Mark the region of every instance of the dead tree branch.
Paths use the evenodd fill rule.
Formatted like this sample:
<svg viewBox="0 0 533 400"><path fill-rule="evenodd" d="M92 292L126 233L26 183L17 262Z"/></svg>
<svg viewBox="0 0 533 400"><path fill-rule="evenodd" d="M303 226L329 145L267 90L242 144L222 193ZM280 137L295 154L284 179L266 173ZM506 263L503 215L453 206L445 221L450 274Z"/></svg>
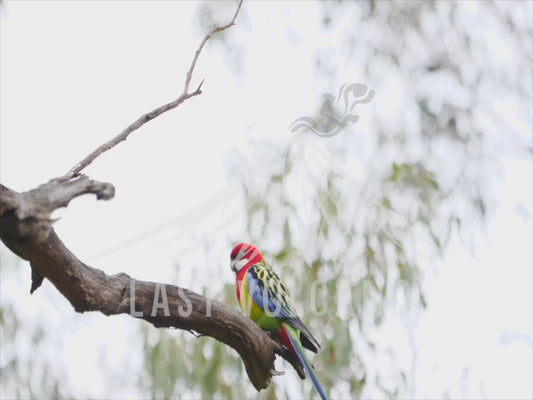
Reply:
<svg viewBox="0 0 533 400"><path fill-rule="evenodd" d="M0 184L0 226L2 240L13 252L23 258L22 252L17 249L19 245L35 244L45 241L52 230L53 221L51 217L52 212L61 207L66 207L73 198L90 193L95 194L98 199L108 200L114 197L114 188L111 184L94 181L83 175L81 175L74 179L56 178L36 188L22 194L15 192Z"/></svg>
<svg viewBox="0 0 533 400"><path fill-rule="evenodd" d="M71 199L87 193L93 193L100 199L108 200L113 197L113 188L110 184L93 181L84 176L80 176L74 180L56 179L27 192L18 193L0 184L0 239L18 256L30 262L32 269L32 292L38 287L45 277L52 282L63 296L67 298L77 312L98 311L106 315L126 314L143 319L157 327L171 327L196 332L202 335L210 336L234 348L242 358L250 380L257 390L265 388L276 373L274 366L275 354L279 355L291 363L303 379L304 375L301 364L289 351L274 341L253 322L233 308L183 288L166 284L136 280L124 273L111 276L80 261L59 239L52 227L54 221L49 217L55 209L67 205ZM161 306L168 303L168 308Z"/></svg>

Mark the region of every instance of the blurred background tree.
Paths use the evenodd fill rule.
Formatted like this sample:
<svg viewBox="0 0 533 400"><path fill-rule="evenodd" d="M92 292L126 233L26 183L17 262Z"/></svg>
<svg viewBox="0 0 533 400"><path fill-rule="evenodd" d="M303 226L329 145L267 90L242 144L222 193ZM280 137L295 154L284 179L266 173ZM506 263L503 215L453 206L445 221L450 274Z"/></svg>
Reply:
<svg viewBox="0 0 533 400"><path fill-rule="evenodd" d="M510 102L521 115L531 115L531 5L496 2L371 2L322 2L321 7L323 28L341 41L317 46L315 58L316 72L314 79L317 100L324 91L337 94L339 70L350 64L357 64L357 81L366 83L377 92L374 107L356 106L373 130L365 132L358 123L347 126L336 137L317 137L309 130L294 134L283 144L268 139L253 144L253 153L236 152L230 156L230 174L239 180L246 212L246 240L259 244L280 270L304 316L311 329L322 338L324 349L315 359L323 382L334 397L372 393L372 397L410 397L410 365L397 365L395 353L376 341L376 332L389 315L398 313L407 319L425 305L423 274L431 271L437 257L444 257L452 235L460 235L467 246L473 244L473 234L482 224L491 200L490 181L500 168L500 145L504 143L516 155L527 156L532 149L512 124L503 105ZM222 396L239 397L246 392L247 382L228 380L220 373L213 392L202 392L203 397ZM309 308L316 280L324 281L322 315L317 318ZM236 356L219 344L203 342L223 367ZM206 2L201 8L205 28L216 20L216 7ZM278 379L276 393L282 397L297 397L299 393L286 391ZM332 110L340 121L345 113L342 97ZM392 98L381 96L392 82L397 86ZM224 291L227 302L233 301L233 284L227 285ZM212 377L203 375L197 386L205 388ZM310 382L302 382L302 393L312 393ZM231 42L225 41L225 51L231 50ZM240 57L230 51L228 57Z"/></svg>
<svg viewBox="0 0 533 400"><path fill-rule="evenodd" d="M531 137L524 138L523 133L531 134L532 30L531 2L481 2L403 1L325 2L314 3L321 40L313 46L315 67L309 94L315 101L312 109L303 103L302 114L286 121L286 140L260 139L227 154L228 177L239 187L237 205L226 205L217 228L196 228L194 240L203 248L194 265L179 261L173 281L197 281L206 295L236 306L234 285L228 277L213 283L209 276L230 275L228 266L222 273L219 266L230 257L224 252L239 240L256 244L279 271L289 288L304 320L323 345L314 360L319 376L332 398L405 398L415 395L413 323L426 305L425 278L445 256L454 236L471 248L496 198L491 182L500 172L503 154L531 158ZM244 377L243 365L235 352L214 340L137 324L143 351L142 373L137 372L139 394L156 398L296 398L314 396L309 380L300 381L287 363L277 367L288 373L258 395ZM347 124L336 136L320 137L308 129L289 130L290 124L303 115L319 122L325 108L337 121L348 115L359 115L359 121ZM217 38L229 66L239 75L249 74L247 46L239 41L234 29ZM291 25L291 18L305 18L306 6L287 3L281 23L271 25L298 46L304 34ZM232 9L233 3L200 2L198 16L201 33ZM370 102L355 105L353 93L342 98L341 84L361 82L375 95ZM2 302L2 348L14 341L11 329L21 323L9 310L10 305ZM396 344L382 341L383 329L399 322L403 329L396 339L413 352L409 357L398 357ZM265 4L248 2L237 25L253 30L256 17ZM24 397L35 392L17 392L26 379L11 365L1 379L15 382L9 392ZM63 396L59 378L54 386L49 379L35 396ZM259 131L266 119L277 119L265 109L248 128ZM293 94L288 86L283 97L272 101L298 101L302 93ZM201 267L208 276L202 279Z"/></svg>

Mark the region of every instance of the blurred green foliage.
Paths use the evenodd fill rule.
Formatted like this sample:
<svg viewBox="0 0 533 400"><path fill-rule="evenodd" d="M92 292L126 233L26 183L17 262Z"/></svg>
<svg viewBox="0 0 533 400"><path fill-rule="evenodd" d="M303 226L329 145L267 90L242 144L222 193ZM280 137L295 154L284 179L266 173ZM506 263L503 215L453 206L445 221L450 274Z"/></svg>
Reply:
<svg viewBox="0 0 533 400"><path fill-rule="evenodd" d="M53 339L46 323L40 318L30 320L22 318L19 305L1 301L0 306L0 397L5 399L13 397L23 399L40 399L44 396L55 399L69 398L71 396L67 388L62 385L62 376L64 372L60 365L53 365L48 357L46 357L47 347ZM3 285L11 284L20 271L24 271L21 260L8 252L3 245L0 249L0 273ZM23 278L29 278L29 267L28 274Z"/></svg>

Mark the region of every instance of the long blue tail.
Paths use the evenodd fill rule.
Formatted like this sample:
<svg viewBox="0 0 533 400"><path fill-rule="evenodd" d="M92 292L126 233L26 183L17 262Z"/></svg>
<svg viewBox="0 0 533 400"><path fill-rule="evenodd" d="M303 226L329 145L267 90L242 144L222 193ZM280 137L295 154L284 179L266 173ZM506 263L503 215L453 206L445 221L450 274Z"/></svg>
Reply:
<svg viewBox="0 0 533 400"><path fill-rule="evenodd" d="M293 351L298 357L311 379L315 388L323 400L328 400L328 398L314 371L313 367L305 355L296 331L289 325L285 323L282 323L282 334L284 330L289 341Z"/></svg>

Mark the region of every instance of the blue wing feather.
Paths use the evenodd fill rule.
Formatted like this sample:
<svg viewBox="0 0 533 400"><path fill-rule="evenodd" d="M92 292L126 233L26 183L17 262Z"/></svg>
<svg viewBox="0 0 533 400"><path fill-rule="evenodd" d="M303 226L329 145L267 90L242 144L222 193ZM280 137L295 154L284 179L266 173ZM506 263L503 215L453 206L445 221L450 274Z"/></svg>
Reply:
<svg viewBox="0 0 533 400"><path fill-rule="evenodd" d="M275 272L265 266L258 263L251 267L247 275L248 283L248 289L253 299L260 308L271 313L275 317L286 320L298 318L293 306L288 299L283 297L283 289L285 285L279 278Z"/></svg>

